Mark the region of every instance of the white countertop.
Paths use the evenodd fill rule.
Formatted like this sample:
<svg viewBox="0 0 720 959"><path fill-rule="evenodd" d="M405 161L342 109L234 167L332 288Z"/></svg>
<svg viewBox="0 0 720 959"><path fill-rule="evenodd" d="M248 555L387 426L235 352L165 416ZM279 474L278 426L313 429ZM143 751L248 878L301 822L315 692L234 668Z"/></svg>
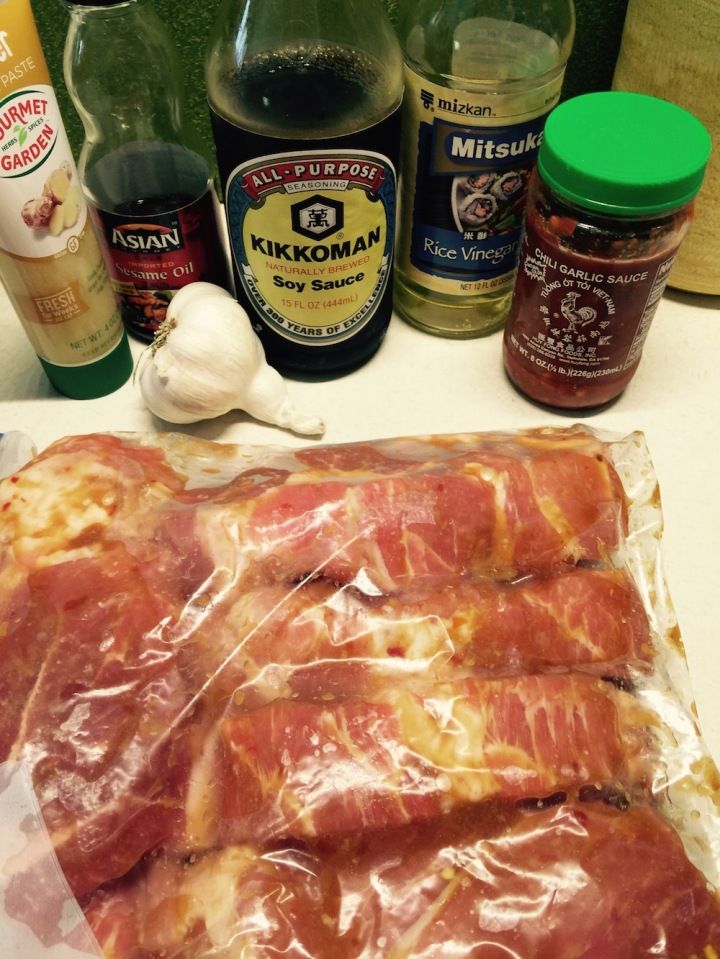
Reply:
<svg viewBox="0 0 720 959"><path fill-rule="evenodd" d="M327 429L322 441L329 443L421 433L517 429L548 425L569 425L575 420L623 434L636 430L645 432L660 483L665 518L664 563L670 591L682 631L704 737L716 761L720 762L720 568L715 551L720 535L720 298L694 296L668 291L659 306L637 375L616 404L595 416L561 416L535 407L512 390L502 369L500 332L483 339L455 341L428 336L394 318L380 351L366 366L344 378L322 383L290 382L289 388L299 407L324 417ZM137 387L130 380L116 393L97 400L75 401L59 396L49 384L0 285L0 432L16 429L30 434L39 449L67 434L117 430L150 431L168 428L145 410ZM301 446L311 441L250 420L242 413L232 414L180 430L208 439L230 442ZM143 345L133 342L136 357Z"/></svg>

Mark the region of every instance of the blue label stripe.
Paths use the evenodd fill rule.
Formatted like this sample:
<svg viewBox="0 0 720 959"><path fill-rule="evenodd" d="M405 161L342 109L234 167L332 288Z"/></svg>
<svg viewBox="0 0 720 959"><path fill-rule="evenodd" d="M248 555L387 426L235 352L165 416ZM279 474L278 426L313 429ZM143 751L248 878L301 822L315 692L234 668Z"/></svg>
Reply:
<svg viewBox="0 0 720 959"><path fill-rule="evenodd" d="M461 172L471 172L475 170L504 170L532 166L537 155L546 119L544 115L525 123L516 125L487 127L465 127L439 119L432 124L431 171L434 175L454 175ZM437 163L440 157L453 164L453 170L438 169Z"/></svg>

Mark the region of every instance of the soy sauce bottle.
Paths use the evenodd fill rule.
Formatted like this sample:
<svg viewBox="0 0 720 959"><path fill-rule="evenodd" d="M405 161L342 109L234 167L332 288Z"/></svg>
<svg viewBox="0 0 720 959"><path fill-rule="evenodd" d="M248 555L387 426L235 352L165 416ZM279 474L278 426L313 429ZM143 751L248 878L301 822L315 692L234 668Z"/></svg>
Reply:
<svg viewBox="0 0 720 959"><path fill-rule="evenodd" d="M232 250L236 291L265 347L269 363L297 378L327 378L348 372L366 362L380 346L391 316L397 166L403 61L398 42L379 0L224 0L207 56L206 81Z"/></svg>
<svg viewBox="0 0 720 959"><path fill-rule="evenodd" d="M163 321L173 293L192 281L206 281L229 287L229 271L220 238L218 207L204 145L185 119L180 62L171 37L147 0L66 0L71 16L65 49L65 79L71 97L85 127L86 138L80 155L79 172L100 235L126 329L141 340L150 341Z"/></svg>

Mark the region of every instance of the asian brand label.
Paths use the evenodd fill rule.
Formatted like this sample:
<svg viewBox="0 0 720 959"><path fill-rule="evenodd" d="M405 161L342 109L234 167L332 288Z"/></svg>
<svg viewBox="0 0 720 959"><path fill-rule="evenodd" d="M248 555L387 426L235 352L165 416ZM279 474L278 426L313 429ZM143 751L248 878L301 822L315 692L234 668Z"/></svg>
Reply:
<svg viewBox="0 0 720 959"><path fill-rule="evenodd" d="M245 293L266 324L285 339L305 345L322 345L344 341L366 325L377 311L388 283L393 250L396 200L396 173L388 158L375 152L350 150L308 150L275 154L238 165L228 179L226 197L231 243L237 271Z"/></svg>
<svg viewBox="0 0 720 959"><path fill-rule="evenodd" d="M92 212L100 234L104 238L106 254L115 292L120 302L124 323L130 331L145 339L151 339L165 318L167 308L174 294L189 282L202 281L226 285L225 258L219 244L212 189L208 189L203 196L177 209L150 215L120 214L94 208Z"/></svg>
<svg viewBox="0 0 720 959"><path fill-rule="evenodd" d="M529 219L515 289L511 324L507 334L509 346L526 366L552 374L556 381L598 380L618 377L638 364L644 343L674 260L674 254L634 261L606 261L564 252L543 239Z"/></svg>
<svg viewBox="0 0 720 959"><path fill-rule="evenodd" d="M404 249L400 251L401 269L410 279L439 292L464 295L491 290L507 284L517 264L527 184L542 138L545 118L559 97L563 74L528 95L480 95L436 85L406 67L404 182L402 205Z"/></svg>

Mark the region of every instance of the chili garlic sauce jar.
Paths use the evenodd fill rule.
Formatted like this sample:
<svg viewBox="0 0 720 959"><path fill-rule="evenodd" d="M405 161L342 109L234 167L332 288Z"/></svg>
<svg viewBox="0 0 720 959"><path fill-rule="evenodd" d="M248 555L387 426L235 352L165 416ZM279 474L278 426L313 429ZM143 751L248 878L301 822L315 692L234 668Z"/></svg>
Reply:
<svg viewBox="0 0 720 959"><path fill-rule="evenodd" d="M667 101L636 93L602 92L581 96L563 103L550 114L529 189L525 231L518 274L504 339L504 365L512 383L532 400L545 405L570 409L595 408L619 396L639 365L643 345L677 251L691 220L693 198L699 190L710 151L710 135L694 116Z"/></svg>

